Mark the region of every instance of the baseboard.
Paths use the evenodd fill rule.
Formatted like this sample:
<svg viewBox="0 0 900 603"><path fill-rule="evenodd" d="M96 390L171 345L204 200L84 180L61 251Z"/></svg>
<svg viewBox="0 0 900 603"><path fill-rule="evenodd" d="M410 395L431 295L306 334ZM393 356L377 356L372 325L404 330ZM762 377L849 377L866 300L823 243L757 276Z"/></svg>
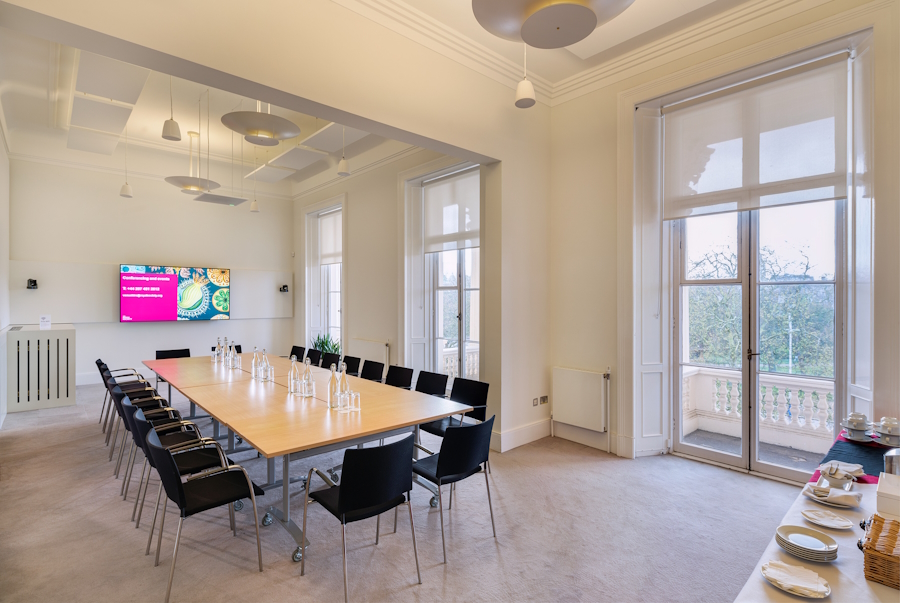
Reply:
<svg viewBox="0 0 900 603"><path fill-rule="evenodd" d="M553 422L553 432L554 436L586 446L606 452L607 448L607 443L610 436L609 432L599 432L568 424L557 422ZM612 449L610 446L610 452L613 453Z"/></svg>
<svg viewBox="0 0 900 603"><path fill-rule="evenodd" d="M550 436L550 419L547 418L516 428L492 434L492 449L497 450L502 453L518 447L544 438Z"/></svg>

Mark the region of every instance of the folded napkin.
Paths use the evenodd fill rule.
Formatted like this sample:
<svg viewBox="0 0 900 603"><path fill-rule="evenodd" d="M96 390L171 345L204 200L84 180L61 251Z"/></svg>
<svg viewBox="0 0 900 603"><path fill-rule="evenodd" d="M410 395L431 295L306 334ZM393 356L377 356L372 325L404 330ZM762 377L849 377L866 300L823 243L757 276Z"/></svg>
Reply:
<svg viewBox="0 0 900 603"><path fill-rule="evenodd" d="M845 505L853 507L858 507L862 497L862 493L858 492L849 492L842 489L818 487L810 483L806 483L801 493L812 499L835 504Z"/></svg>
<svg viewBox="0 0 900 603"><path fill-rule="evenodd" d="M819 577L817 573L802 566L791 565L775 560L770 560L761 567L761 571L767 579L788 592L811 598L824 598L829 589L826 581Z"/></svg>
<svg viewBox="0 0 900 603"><path fill-rule="evenodd" d="M818 468L821 473L827 476L834 470L833 476L838 477L837 472L838 471L857 477L865 475L862 465L847 463L837 460L833 460L819 466Z"/></svg>

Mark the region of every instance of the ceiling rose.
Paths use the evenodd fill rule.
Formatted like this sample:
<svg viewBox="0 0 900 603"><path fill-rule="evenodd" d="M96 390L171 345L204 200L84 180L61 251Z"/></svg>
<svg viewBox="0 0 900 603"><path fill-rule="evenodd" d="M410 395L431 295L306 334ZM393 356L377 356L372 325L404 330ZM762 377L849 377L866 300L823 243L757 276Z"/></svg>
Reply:
<svg viewBox="0 0 900 603"><path fill-rule="evenodd" d="M522 41L531 46L544 49L562 48L576 43L587 37L597 27L619 15L632 4L635 0L472 0L473 12L479 23L490 33L511 41Z"/></svg>

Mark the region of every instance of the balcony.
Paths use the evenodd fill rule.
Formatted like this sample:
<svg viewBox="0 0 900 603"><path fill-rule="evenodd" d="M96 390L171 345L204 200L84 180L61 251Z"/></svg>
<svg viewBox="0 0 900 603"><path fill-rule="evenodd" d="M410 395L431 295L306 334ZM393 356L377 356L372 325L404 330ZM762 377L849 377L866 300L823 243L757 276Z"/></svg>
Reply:
<svg viewBox="0 0 900 603"><path fill-rule="evenodd" d="M760 401L758 411L759 454L760 460L812 472L834 441L834 385L832 381L785 375L760 375ZM743 409L743 396L740 371L685 366L683 370L682 392L683 442L740 455L740 443Z"/></svg>
<svg viewBox="0 0 900 603"><path fill-rule="evenodd" d="M449 347L441 349L441 365L438 371L448 375L450 381L458 376L462 376L463 378L477 380L479 376L479 346L470 342L465 345L465 375L460 375L459 368L459 351L458 347Z"/></svg>

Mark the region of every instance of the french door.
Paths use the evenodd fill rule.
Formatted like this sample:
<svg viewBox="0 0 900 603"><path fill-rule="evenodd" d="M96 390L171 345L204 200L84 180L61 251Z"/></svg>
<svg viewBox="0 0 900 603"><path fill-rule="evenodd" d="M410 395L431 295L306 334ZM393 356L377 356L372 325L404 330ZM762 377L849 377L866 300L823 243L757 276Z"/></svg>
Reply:
<svg viewBox="0 0 900 603"><path fill-rule="evenodd" d="M431 254L433 260L434 296L433 355L432 364L434 371L449 375L448 387L452 387L452 380L457 376L477 380L479 375L480 303L480 249L475 248L438 252Z"/></svg>
<svg viewBox="0 0 900 603"><path fill-rule="evenodd" d="M674 230L677 287L675 301L677 360L675 451L786 479L806 481L834 440L834 418L840 416L840 321L841 313L839 283L843 201L827 201L681 219Z"/></svg>

